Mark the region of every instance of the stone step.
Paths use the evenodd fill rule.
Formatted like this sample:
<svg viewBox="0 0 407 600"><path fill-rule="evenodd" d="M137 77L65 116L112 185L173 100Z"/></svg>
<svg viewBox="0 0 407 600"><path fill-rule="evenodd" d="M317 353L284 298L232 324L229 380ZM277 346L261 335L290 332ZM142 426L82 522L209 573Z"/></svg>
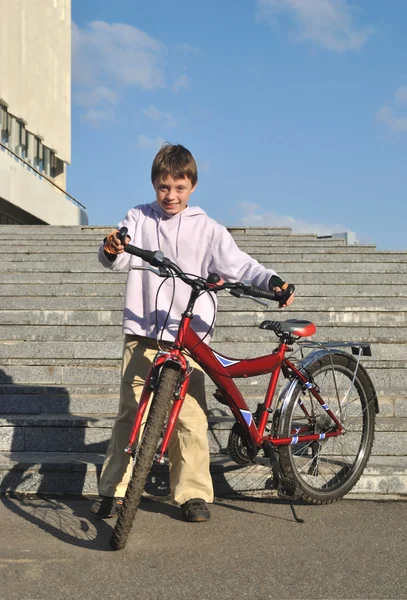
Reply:
<svg viewBox="0 0 407 600"><path fill-rule="evenodd" d="M288 256L284 262L273 261L272 268L286 278L290 277L294 281L298 281L298 275L330 273L345 274L359 274L407 273L407 263L387 262L334 262L306 261L303 256L300 267L297 260L288 263ZM88 274L103 274L111 277L126 278L126 273L109 272L95 259L80 259L73 261L54 261L44 259L38 262L34 261L0 262L0 272L13 274L56 273L83 274L87 281Z"/></svg>
<svg viewBox="0 0 407 600"><path fill-rule="evenodd" d="M108 369L111 381L83 380L73 382L36 384L28 382L15 383L4 371L0 371L0 413L17 413L42 414L47 412L52 413L116 413L119 394L119 377L111 377L112 371ZM381 416L407 416L407 393L405 387L398 390L390 387L389 381L385 381L381 389L377 389L379 395ZM256 410L257 402L263 402L270 378L269 373L251 378L236 379L235 383L251 409ZM217 386L205 375L206 405L211 414L218 416L229 414L229 408L220 403L212 397ZM275 399L286 382L284 378L280 375ZM99 370L99 374L105 371L104 367L88 366L88 373L93 369ZM374 369L369 365L369 371L374 379ZM121 362L116 361L117 372ZM406 365L401 363L399 371ZM78 365L77 369L83 369L83 365ZM398 371L394 369L394 374Z"/></svg>
<svg viewBox="0 0 407 600"><path fill-rule="evenodd" d="M0 454L0 492L14 492L26 494L67 495L98 495L97 483L104 457L99 453L66 453L14 452ZM268 497L276 494L272 489L272 477L269 466L258 465L240 466L235 464L227 456L219 454L211 456L211 473L216 497ZM382 498L404 497L407 493L407 457L371 457L359 482L347 497ZM148 494L169 496L168 464L154 464L146 488Z"/></svg>
<svg viewBox="0 0 407 600"><path fill-rule="evenodd" d="M361 257L367 254L374 255L374 257L389 256L395 255L399 258L407 259L407 251L376 251L374 246L351 246L327 247L322 244L317 244L311 245L307 244L295 245L288 243L286 245L273 247L270 244L264 247L258 247L253 243L240 247L245 251L261 262L264 261L276 260L275 256L290 254L292 258L300 258L302 254L313 255L319 256L323 254L327 256L331 255ZM14 246L8 255L10 260L18 260L19 256L21 260L40 260L43 258L55 260L65 260L71 256L73 261L77 255L83 257L97 255L98 245L90 246L87 245L82 247L79 243L71 247L66 245L58 246L53 246L52 250L47 246Z"/></svg>
<svg viewBox="0 0 407 600"><path fill-rule="evenodd" d="M299 234L293 234L281 236L277 236L273 234L260 236L248 234L243 235L239 234L232 234L233 238L239 246L242 244L252 244L265 247L271 243L281 245L290 244L291 242L306 245L317 245L327 247L347 246L345 239L335 238L320 239L311 235L307 236L303 236ZM358 244L357 247L377 247L373 244Z"/></svg>
<svg viewBox="0 0 407 600"><path fill-rule="evenodd" d="M352 263L356 263L360 270L360 265L374 263L376 268L377 264L397 263L396 269L403 269L407 259L407 252L398 254L381 252L349 253L338 252L333 253L323 252L292 252L288 253L274 252L270 255L251 252L247 249L244 249L267 268L283 271L277 265L292 263L298 272L303 265L322 264L329 266L333 263L340 263L340 269L352 270ZM104 269L99 264L96 251L68 256L67 253L52 254L42 253L18 254L14 253L7 256L10 263L22 263L18 268L22 270L31 270L34 265L37 270L41 268L40 262L47 262L47 268L51 271L69 270L76 271L84 269ZM9 270L9 263L4 263L1 270ZM337 265L333 265L332 270L336 269Z"/></svg>
<svg viewBox="0 0 407 600"><path fill-rule="evenodd" d="M0 386L0 414L7 414L82 414L117 414L119 406L119 386L72 386L68 387L56 386L6 386Z"/></svg>
<svg viewBox="0 0 407 600"><path fill-rule="evenodd" d="M320 342L343 341L362 341L372 343L372 352L375 353L377 343L391 344L396 343L407 344L407 327L403 327L399 325L382 327L375 326L369 327L364 327L356 324L352 326L341 325L335 326L329 326L317 325L317 333L311 339ZM226 323L224 326L218 325L216 328L212 344L228 342L256 342L265 343L278 341L272 332L248 326L232 326ZM381 357L384 351L387 353L388 348L381 348L380 348Z"/></svg>
<svg viewBox="0 0 407 600"><path fill-rule="evenodd" d="M82 285L97 284L106 284L125 285L127 277L127 272L123 273L109 272L105 270L102 272L87 273L77 272L34 272L30 271L24 272L7 272L2 275L1 280L1 284L11 284L15 285L30 284L78 284ZM296 272L290 274L290 281L296 285L309 286L328 284L369 284L393 286L403 284L407 284L407 273L398 272L390 273L340 273L336 272L324 273L302 273Z"/></svg>
<svg viewBox="0 0 407 600"><path fill-rule="evenodd" d="M243 235L266 236L272 233L276 235L283 235L292 234L292 229L283 227L240 227L232 226L228 227L228 231L233 235ZM306 237L316 237L316 233L300 233L295 235Z"/></svg>
<svg viewBox="0 0 407 600"><path fill-rule="evenodd" d="M372 456L407 456L407 418L403 417L396 418L380 417L376 419L374 443L372 449ZM209 436L211 453L227 453L227 445L230 430L234 422L234 418L224 417L208 419L209 427L208 434Z"/></svg>
<svg viewBox="0 0 407 600"><path fill-rule="evenodd" d="M36 226L38 229L31 228L21 229L17 231L4 228L0 229L0 233L3 239L10 241L16 241L16 235L18 240L23 242L27 240L54 241L66 240L68 242L73 239L96 240L100 240L112 230L117 227L85 228L61 228L58 232L58 228ZM260 242L272 239L281 241L294 239L305 242L311 241L315 241L322 244L327 243L337 243L346 244L344 238L318 238L315 234L309 233L310 234L293 233L289 230L281 232L271 229L262 235L259 235L250 231L246 233L232 230L227 228L232 237L239 240L252 239Z"/></svg>
<svg viewBox="0 0 407 600"><path fill-rule="evenodd" d="M92 384L97 372L102 376L104 369L116 369L120 364L120 358L114 358L110 356L106 358L77 358L61 357L44 358L39 356L23 358L3 358L0 363L0 367L3 371L0 375L0 383L36 383L31 378L37 369L41 379L38 384L60 384L62 373L66 374L75 366L78 370L78 374L88 371L88 376L92 378ZM242 351L245 346L249 348L248 344L230 342L213 345L214 350L229 358L238 360L247 357L254 358L258 356L264 356L276 347L271 344L261 348L257 343L250 356ZM377 344L372 357L364 356L363 361L367 368L379 374L382 368L388 373L393 372L396 373L406 368L407 360L394 358L387 360L378 358ZM16 369L21 366L22 375L15 379ZM73 383L88 383L85 381L69 381ZM29 376L30 380L24 380L23 371L25 376ZM43 375L48 380L42 381ZM102 383L110 383L104 379ZM295 356L300 356L298 351ZM227 354L224 349L229 350ZM53 379L54 375L57 379ZM387 380L383 378L383 382Z"/></svg>
<svg viewBox="0 0 407 600"><path fill-rule="evenodd" d="M291 318L300 318L298 315L305 311L317 312L328 311L335 314L338 310L349 313L380 311L392 313L406 310L406 300L402 297L393 297L389 299L388 295L372 297L324 297L300 296L296 295L295 304L289 309L279 310L274 302L269 302L269 309L259 309L259 314L273 314L276 320L283 320ZM42 310L47 311L62 310L71 312L80 311L101 311L122 310L124 305L124 296L46 296L40 295L24 297L15 295L11 302L9 297L0 297L0 311L6 311L11 308L16 311ZM219 297L218 312L252 312L258 305L249 299L238 299L228 295Z"/></svg>
<svg viewBox="0 0 407 600"><path fill-rule="evenodd" d="M49 359L29 359L14 361L10 359L7 363L1 360L0 369L0 384L7 385L16 384L25 386L34 385L66 386L77 385L96 386L105 385L112 386L119 385L120 379L120 360L102 360L66 359L60 361ZM407 386L407 360L393 361L364 361L379 397L386 396L399 396L404 397ZM253 387L249 394L257 394L255 387L259 378L247 380Z"/></svg>
<svg viewBox="0 0 407 600"><path fill-rule="evenodd" d="M40 326L46 329L55 326L69 326L80 327L84 326L85 330L90 334L90 326L99 326L103 327L112 326L120 326L120 333L122 329L123 309L117 310L45 310L0 310L0 322L2 326L0 329L0 336L4 336L8 325L13 325L16 331L16 337L20 339L26 339L36 335L35 331L40 329Z"/></svg>
<svg viewBox="0 0 407 600"><path fill-rule="evenodd" d="M120 352L119 345L115 346L111 344L110 348L116 352L116 358L112 359L112 352L105 358L98 358L94 356L73 358L68 354L89 355L97 354L98 349L101 355L105 352L96 342L94 348L77 345L71 350L62 349L58 351L59 357L53 356L46 358L32 352L33 357L19 358L2 358L0 362L0 383L27 383L56 385L70 383L82 383L86 384L101 383L116 383L119 378ZM405 388L407 381L405 344L394 349L392 344L387 345L374 344L373 357L364 357L363 361L370 374L379 394L389 389L399 391ZM271 350L273 346L260 347L260 344L232 343L214 344L214 349L231 358L262 356ZM241 352L245 346L248 352ZM47 350L46 354L51 354L51 350ZM25 353L30 354L29 350Z"/></svg>
<svg viewBox="0 0 407 600"><path fill-rule="evenodd" d="M382 309L362 310L340 310L328 309L324 311L303 311L291 309L278 316L275 311L267 310L253 312L249 310L241 311L224 310L220 307L217 315L215 335L220 327L233 326L257 327L265 319L276 320L282 320L296 317L313 322L318 327L327 327L342 326L346 327L357 326L386 328L403 327L407 322L407 310L387 310ZM91 334L90 326L99 326L103 327L114 326L122 326L122 310L40 310L36 309L22 310L0 310L0 338L7 339L36 339L39 334L40 326L51 332L53 326L64 326L68 329L82 327L87 332Z"/></svg>
<svg viewBox="0 0 407 600"><path fill-rule="evenodd" d="M117 316L117 325L103 325L102 323L94 325L76 325L78 326L52 325L52 326L43 324L35 325L3 325L0 329L0 345L12 341L34 342L32 341L69 342L75 341L90 342L119 341L123 345L123 338L121 320L120 315Z"/></svg>
<svg viewBox="0 0 407 600"><path fill-rule="evenodd" d="M4 415L58 415L81 414L97 415L104 414L116 415L119 407L119 392L118 385L116 390L107 386L100 391L100 386L74 386L65 387L39 386L26 387L19 391L15 387L13 392L5 392L3 386L0 386L0 413ZM393 396L381 394L379 398L380 417L407 417L407 397L404 392ZM255 386L245 385L238 382L238 387L251 411L255 412L258 403L263 403L267 389L268 379L264 377L258 380ZM231 416L231 412L228 407L218 402L213 396L215 385L207 378L206 385L206 409L209 417L220 417ZM277 389L280 390L285 383L282 378ZM87 391L80 391L79 387L84 387Z"/></svg>
<svg viewBox="0 0 407 600"><path fill-rule="evenodd" d="M0 228L0 236L6 241L24 244L30 244L36 242L53 244L70 243L81 240L82 242L99 243L113 228L90 229L79 231L63 231L59 232L39 227L36 231L22 231L17 234ZM281 234L277 234L271 229L268 234L260 236L252 233L241 233L231 231L227 228L233 239L239 242L252 241L256 243L265 245L269 242L277 242L283 244L287 242L294 241L305 244L312 243L316 243L322 245L340 245L347 246L346 242L344 238L319 238L313 234L286 233ZM373 244L356 243L351 246L376 246Z"/></svg>
<svg viewBox="0 0 407 600"><path fill-rule="evenodd" d="M115 418L115 415L101 415L47 414L15 415L0 415L0 452L98 452L105 453ZM407 456L407 418L391 418L383 417L376 420L375 437L372 453L373 456ZM208 434L211 453L226 452L230 430L235 420L228 417L208 418L209 429Z"/></svg>
<svg viewBox="0 0 407 600"><path fill-rule="evenodd" d="M36 237L53 235L59 238L63 236L80 235L92 235L96 236L103 235L110 231L118 225L115 224L102 226L57 226L47 225L43 226L21 225L0 225L0 234L4 235L24 237L25 236L34 236ZM232 236L241 237L251 236L257 239L259 236L264 237L276 236L295 237L306 239L316 239L317 235L313 233L293 233L290 228L275 228L271 227L265 228L241 228L229 227L228 230ZM323 238L319 241L323 242L331 238Z"/></svg>
<svg viewBox="0 0 407 600"><path fill-rule="evenodd" d="M0 346L12 342L19 342L23 344L30 342L60 342L68 345L72 342L96 342L115 341L122 344L122 330L120 315L116 315L116 325L105 325L101 322L96 325L48 325L44 324L34 325L1 325L0 330ZM358 323L349 324L341 323L336 326L330 325L320 325L317 319L313 319L317 327L317 334L312 338L321 341L345 341L350 340L367 341L374 346L377 342L390 343L398 342L407 343L407 310L404 314L404 326L398 321L394 322L393 326L388 325L381 327L376 324L369 326L363 326ZM226 317L222 326L218 321L213 342L277 342L275 335L269 331L258 329L257 324L241 316L242 326L238 325L236 318L231 314L225 313ZM12 344L7 352L10 358L13 351ZM14 357L19 358L18 349ZM0 357L4 356L0 349ZM0 320L2 315L0 310Z"/></svg>
<svg viewBox="0 0 407 600"><path fill-rule="evenodd" d="M328 309L324 311L300 311L292 308L277 319L275 311L237 312L219 310L217 315L216 324L215 335L217 335L220 327L231 326L240 326L257 327L262 321L267 319L274 320L281 320L293 318L297 318L307 320L312 322L318 327L359 326L384 328L403 327L407 321L407 310L391 311L387 311L382 309L368 310L339 310ZM4 322L6 322L7 316L4 316Z"/></svg>
<svg viewBox="0 0 407 600"><path fill-rule="evenodd" d="M13 340L0 343L0 360L4 365L8 359L15 361L22 359L52 360L79 359L120 359L122 354L123 342L122 339L113 341L75 341L71 340L66 343L62 342L41 341L37 342L18 340ZM211 345L213 349L227 356L235 358L262 356L272 351L276 344L274 335L270 332L254 329L254 337L247 336L249 341L245 341L238 332L233 339L225 342L215 340ZM388 343L377 342L372 345L372 358L365 357L366 362L392 360L407 360L407 346L404 341ZM229 338L233 337L233 332L224 331ZM367 338L358 340L353 339L349 341L371 341ZM332 341L348 341L342 335L342 339ZM328 341L316 337L315 341ZM258 332L258 337L256 342L256 332Z"/></svg>
<svg viewBox="0 0 407 600"><path fill-rule="evenodd" d="M14 245L17 251L29 251L37 249L50 252L55 248L58 251L66 249L74 249L80 247L89 250L97 248L109 231L94 235L76 233L78 234L60 236L54 235L30 235L20 236L17 246L15 236L11 235L7 235L1 236L3 240ZM264 248L267 253L267 247L276 247L287 248L291 245L305 247L338 248L367 248L374 249L377 247L373 244L361 244L349 246L343 240L339 239L320 240L314 237L304 238L293 234L289 236L276 236L272 235L259 237L246 235L247 236L232 236L239 247L244 248L249 246L257 248Z"/></svg>
<svg viewBox="0 0 407 600"><path fill-rule="evenodd" d="M58 284L52 283L46 285L34 283L12 284L0 283L0 294L1 298L21 296L29 297L48 296L98 296L102 297L111 296L123 296L125 292L125 286L117 283L112 277L110 283L79 283L75 284L63 283ZM372 297L389 296L389 286L385 284L361 283L350 284L338 282L337 284L323 283L316 285L311 283L302 287L298 286L296 290L296 295L304 297L314 296L323 297ZM407 283L397 283L392 289L391 298L402 297L407 297Z"/></svg>
<svg viewBox="0 0 407 600"><path fill-rule="evenodd" d="M19 244L12 249L17 253L30 253L34 252L61 253L71 252L76 253L80 250L87 253L97 251L102 238L98 237L93 238L78 236L74 239L57 239L53 240L45 239L40 239L33 237L30 239L20 239ZM238 246L245 251L249 247L257 249L257 252L263 252L269 254L269 249L283 249L296 247L301 248L313 248L336 249L357 248L354 246L346 246L342 240L319 241L315 239L306 240L300 239L291 236L286 238L275 238L271 237L264 241L260 241L255 238L245 238L235 239ZM362 251L364 249L375 249L375 246L369 245L361 245L356 247ZM3 240L11 244L16 241L11 238Z"/></svg>
<svg viewBox="0 0 407 600"><path fill-rule="evenodd" d="M315 312L326 310L335 312L338 310L346 312L350 312L383 310L388 312L395 311L405 311L407 304L405 298L394 296L390 298L385 294L381 296L357 296L353 297L341 296L323 296L319 294L311 294L307 295L309 287L301 288L300 293L296 290L295 302L290 308L281 310L277 308L275 302L269 301L269 311L275 313L277 320L283 320L296 317L296 312L309 311ZM238 299L226 293L224 296L219 296L219 302L218 311L252 311L256 309L261 313L263 309L261 308L257 309L256 303L248 299ZM13 305L20 300L17 297L13 301ZM61 297L61 301L65 300ZM27 301L31 302L31 298Z"/></svg>

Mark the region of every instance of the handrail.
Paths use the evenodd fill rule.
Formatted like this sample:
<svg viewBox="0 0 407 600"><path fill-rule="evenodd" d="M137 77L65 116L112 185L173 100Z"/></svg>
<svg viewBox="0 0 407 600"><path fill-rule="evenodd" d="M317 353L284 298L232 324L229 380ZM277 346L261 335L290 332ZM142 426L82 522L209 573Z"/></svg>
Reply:
<svg viewBox="0 0 407 600"><path fill-rule="evenodd" d="M86 210L86 206L82 204L72 196L65 190L59 186L46 175L38 170L25 160L0 141L0 146L6 150L36 173L40 176L44 178L55 187L62 192L74 202L84 209Z"/></svg>

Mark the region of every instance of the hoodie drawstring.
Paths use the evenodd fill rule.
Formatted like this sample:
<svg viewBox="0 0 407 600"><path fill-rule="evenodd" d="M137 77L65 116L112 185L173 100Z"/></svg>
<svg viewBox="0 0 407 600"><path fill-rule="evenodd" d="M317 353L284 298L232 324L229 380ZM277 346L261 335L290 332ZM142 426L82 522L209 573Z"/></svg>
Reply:
<svg viewBox="0 0 407 600"><path fill-rule="evenodd" d="M159 218L157 222L157 229L156 227L157 233L157 237L158 249L161 250L160 237L160 225L162 217L161 212L159 215Z"/></svg>
<svg viewBox="0 0 407 600"><path fill-rule="evenodd" d="M179 240L181 225L182 213L176 216L178 216L178 222L176 238L175 243L176 254L176 258L180 257L179 256ZM163 219L163 216L160 212L157 222L156 233L157 231L157 237L158 249L161 250L160 235L161 233L160 226Z"/></svg>
<svg viewBox="0 0 407 600"><path fill-rule="evenodd" d="M181 228L182 212L179 217L178 224L176 240L176 258L180 257L179 256L179 247L178 243L179 239L180 229Z"/></svg>

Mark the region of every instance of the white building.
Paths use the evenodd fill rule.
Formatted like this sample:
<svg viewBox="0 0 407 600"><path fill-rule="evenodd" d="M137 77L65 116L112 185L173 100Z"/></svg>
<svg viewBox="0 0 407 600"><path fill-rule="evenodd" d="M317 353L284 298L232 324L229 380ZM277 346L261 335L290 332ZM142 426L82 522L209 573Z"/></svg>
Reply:
<svg viewBox="0 0 407 600"><path fill-rule="evenodd" d="M0 223L71 225L88 224L87 215L84 207L66 193L66 167L71 161L71 0L0 0Z"/></svg>

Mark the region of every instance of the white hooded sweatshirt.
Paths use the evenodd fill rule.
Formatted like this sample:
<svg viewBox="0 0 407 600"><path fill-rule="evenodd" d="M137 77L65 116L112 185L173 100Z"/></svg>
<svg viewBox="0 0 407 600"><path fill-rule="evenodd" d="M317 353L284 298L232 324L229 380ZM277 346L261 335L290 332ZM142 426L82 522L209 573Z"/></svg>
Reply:
<svg viewBox="0 0 407 600"><path fill-rule="evenodd" d="M216 273L226 282L247 280L268 291L268 283L271 276L276 274L275 270L267 269L238 248L232 237L226 229L211 218L199 207L189 206L179 213L172 216L167 215L156 201L150 204L136 206L129 210L124 220L118 225L119 229L124 226L128 228L128 234L133 245L146 250L161 250L167 258L174 262L185 272L206 278L211 273ZM166 281L149 271L129 270L127 282L123 324L124 333L138 335L156 339L161 333L164 340L173 341L183 312L187 305L191 289L188 285L175 278L175 294L173 295L174 281L170 279ZM192 326L194 330L201 338L209 333L204 342L209 342L212 332L217 303L215 294L205 293L196 301ZM143 260L125 252L112 261L105 256L102 241L99 248L99 260L103 266L116 271L126 271L130 266L149 266ZM168 319L163 332L162 330L168 314ZM158 333L156 326L156 317L158 321ZM161 287L157 298L157 291Z"/></svg>

